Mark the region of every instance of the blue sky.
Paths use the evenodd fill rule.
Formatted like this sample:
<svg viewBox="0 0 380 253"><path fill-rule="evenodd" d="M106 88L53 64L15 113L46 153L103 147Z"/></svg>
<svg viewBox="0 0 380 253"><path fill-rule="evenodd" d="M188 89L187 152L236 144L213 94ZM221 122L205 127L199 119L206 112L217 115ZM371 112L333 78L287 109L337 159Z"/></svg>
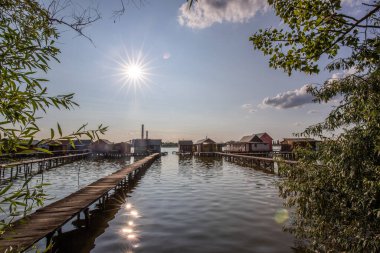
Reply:
<svg viewBox="0 0 380 253"><path fill-rule="evenodd" d="M186 1L144 1L142 6L127 5L126 13L114 22L112 11L120 7L120 1L101 1L99 7L103 18L89 27L84 31L93 39L94 46L87 40L64 28L59 39L60 55L60 63L51 63L52 70L48 73L50 94L75 93L75 99L81 106L71 111L50 110L40 122L43 130L41 136L48 135L48 129L59 122L67 134L87 122L91 129L101 123L110 127L105 138L114 141L124 141L139 137L140 126L143 122L151 138L161 138L165 141L175 141L179 139L200 139L207 136L218 141L236 140L245 135L257 132L267 132L275 139L289 137L295 132L301 132L306 126L322 121L331 108L332 104L323 105L308 103L310 99L302 88L305 84L320 83L330 77L332 73L323 73L311 76L296 72L290 77L281 70L269 69L268 58L258 51L254 51L252 44L248 41L249 36L260 28L280 26L280 22L261 0L239 1L218 1L204 0L202 10L181 11L181 7ZM122 79L120 59L127 61L127 55L136 57L139 53L144 56L149 80L135 89ZM225 6L215 5L215 2L222 2ZM197 15L197 11L203 11L202 16Z"/></svg>

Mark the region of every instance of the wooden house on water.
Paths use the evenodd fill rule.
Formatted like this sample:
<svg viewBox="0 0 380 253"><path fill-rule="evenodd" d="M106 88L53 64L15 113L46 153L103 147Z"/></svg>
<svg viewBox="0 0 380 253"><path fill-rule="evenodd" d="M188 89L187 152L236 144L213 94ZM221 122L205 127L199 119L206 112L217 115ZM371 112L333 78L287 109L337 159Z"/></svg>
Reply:
<svg viewBox="0 0 380 253"><path fill-rule="evenodd" d="M91 146L92 142L92 140L90 139L86 139L82 140L76 140L72 141L74 142L74 147L70 146L70 150L75 150L80 151L89 150Z"/></svg>
<svg viewBox="0 0 380 253"><path fill-rule="evenodd" d="M292 152L295 148L300 147L305 148L309 148L313 150L317 150L318 144L321 141L318 141L312 138L284 138L283 141L279 142L281 143L281 152Z"/></svg>
<svg viewBox="0 0 380 253"><path fill-rule="evenodd" d="M231 141L227 143L226 150L224 150L228 152L245 153L264 152L268 152L272 151L272 142L273 140L268 133L259 133L258 134L254 134L246 136L244 136L239 140L241 141Z"/></svg>
<svg viewBox="0 0 380 253"><path fill-rule="evenodd" d="M193 151L193 141L191 140L179 140L178 143L178 147L179 153L192 153Z"/></svg>
<svg viewBox="0 0 380 253"><path fill-rule="evenodd" d="M162 140L160 139L148 139L148 143L147 144L148 148L148 152L151 153L161 153L161 148Z"/></svg>
<svg viewBox="0 0 380 253"><path fill-rule="evenodd" d="M110 153L114 148L114 143L104 139L99 139L91 144L90 148L93 153Z"/></svg>
<svg viewBox="0 0 380 253"><path fill-rule="evenodd" d="M161 148L162 140L160 139L149 139L148 136L148 131L146 131L145 139L144 136L144 125L142 125L141 130L141 139L136 139L132 140L133 152L136 154L140 154L157 153L161 153Z"/></svg>
<svg viewBox="0 0 380 253"><path fill-rule="evenodd" d="M132 143L134 151L132 151L136 154L156 153L161 153L161 143L162 143L161 139L135 139L131 141L133 142Z"/></svg>
<svg viewBox="0 0 380 253"><path fill-rule="evenodd" d="M47 143L49 152L50 151L53 151L57 153L62 152L62 153L66 153L71 147L70 141L66 139L63 140L53 140L48 143Z"/></svg>
<svg viewBox="0 0 380 253"><path fill-rule="evenodd" d="M202 153L202 152L206 153L215 152L222 152L222 144L218 144L214 141L212 139L205 137L207 138L197 141L194 145L194 151L198 153Z"/></svg>
<svg viewBox="0 0 380 253"><path fill-rule="evenodd" d="M131 152L131 147L132 145L130 143L126 142L122 142L114 144L113 149L113 151L118 153L122 155L130 154Z"/></svg>

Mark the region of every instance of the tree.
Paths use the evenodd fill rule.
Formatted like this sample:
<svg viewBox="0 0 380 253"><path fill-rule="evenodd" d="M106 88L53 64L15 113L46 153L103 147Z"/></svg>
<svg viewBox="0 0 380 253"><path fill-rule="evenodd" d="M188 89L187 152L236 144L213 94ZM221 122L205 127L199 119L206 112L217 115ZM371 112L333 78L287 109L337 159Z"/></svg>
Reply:
<svg viewBox="0 0 380 253"><path fill-rule="evenodd" d="M320 137L323 141L318 152L299 150L300 159L298 165L281 169L285 176L279 184L281 194L285 199L288 206L294 208L293 220L288 229L298 237L303 239L315 251L377 252L380 250L380 84L380 41L379 37L380 25L380 1L364 1L356 7L358 15L354 16L342 6L342 0L268 0L270 5L286 27L281 29L271 28L260 30L250 37L255 49L270 56L269 67L282 69L290 75L295 71L299 71L311 74L319 73L321 56L331 60L326 66L327 71L340 71L340 78L326 80L322 86L309 87L308 91L315 96L315 102L327 102L340 97L340 105L334 108L323 122L309 127L300 135ZM325 137L330 133L334 133L335 137Z"/></svg>
<svg viewBox="0 0 380 253"><path fill-rule="evenodd" d="M49 61L56 60L60 50L54 45L59 36L56 25L61 24L68 25L81 34L83 27L97 19L87 15L74 16L71 23L55 15L59 12L57 1L52 1L48 7L44 7L39 0L1 0L0 5L0 138L0 154L7 154L21 150L25 152L42 151L37 148L32 151L29 147L35 135L39 132L37 112L45 112L52 107L60 109L71 109L77 105L72 94L49 96L47 90L48 80L38 77L49 70ZM0 188L0 203L9 205L9 210L16 210L18 205L25 205L23 201L31 200L34 204L41 205L45 196L39 185L34 189L28 188L26 183L22 188L11 193L9 191L11 183ZM60 139L69 139L73 146L73 139L77 139L84 135L91 139L98 138L98 134L103 134L107 128L101 125L95 130L84 131L84 124L78 130L68 135L63 135L60 125L58 123L56 131L52 128L50 137L40 141L47 142L55 138L57 130ZM0 223L0 235L3 231L6 224Z"/></svg>

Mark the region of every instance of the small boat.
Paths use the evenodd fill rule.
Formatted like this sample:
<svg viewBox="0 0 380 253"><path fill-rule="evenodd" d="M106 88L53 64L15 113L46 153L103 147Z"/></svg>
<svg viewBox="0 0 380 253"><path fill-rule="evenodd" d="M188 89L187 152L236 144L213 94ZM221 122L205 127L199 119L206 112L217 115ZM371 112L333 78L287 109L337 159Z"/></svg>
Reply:
<svg viewBox="0 0 380 253"><path fill-rule="evenodd" d="M161 152L161 156L165 156L168 155L168 152Z"/></svg>

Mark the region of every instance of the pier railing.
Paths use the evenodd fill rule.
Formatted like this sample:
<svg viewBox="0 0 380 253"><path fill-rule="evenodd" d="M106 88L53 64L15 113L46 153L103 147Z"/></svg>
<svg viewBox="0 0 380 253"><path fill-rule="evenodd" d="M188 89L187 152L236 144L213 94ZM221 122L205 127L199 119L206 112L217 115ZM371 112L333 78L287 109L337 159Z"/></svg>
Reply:
<svg viewBox="0 0 380 253"><path fill-rule="evenodd" d="M70 155L60 156L56 156L48 158L24 160L18 162L14 162L5 164L0 164L0 182L12 180L19 177L23 177L25 178L31 175L37 174L49 169L59 166L63 164L77 160L86 157L92 153L86 152L88 153L82 153Z"/></svg>
<svg viewBox="0 0 380 253"><path fill-rule="evenodd" d="M258 168L274 173L276 165L278 166L281 163L290 165L294 165L297 164L297 161L289 160L282 160L274 158L260 157L256 156L235 154L219 152L216 152L215 155L217 156L224 157L227 161L236 163L243 166L255 167Z"/></svg>
<svg viewBox="0 0 380 253"><path fill-rule="evenodd" d="M212 157L224 157L227 161L236 163L243 166L247 166L252 167L259 168L272 173L275 173L275 168L282 164L294 165L297 164L297 161L291 160L286 160L282 157L278 157L272 158L260 156L255 156L249 153L245 154L241 154L221 152L198 152L194 153L195 156Z"/></svg>

